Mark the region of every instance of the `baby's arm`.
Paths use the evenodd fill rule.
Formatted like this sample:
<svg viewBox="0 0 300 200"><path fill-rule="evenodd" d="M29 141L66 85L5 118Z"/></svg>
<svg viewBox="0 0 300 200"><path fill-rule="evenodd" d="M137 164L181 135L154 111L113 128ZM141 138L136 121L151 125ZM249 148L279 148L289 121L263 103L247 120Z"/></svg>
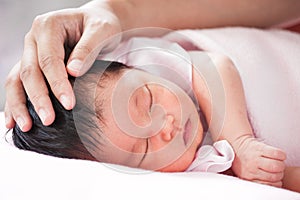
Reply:
<svg viewBox="0 0 300 200"><path fill-rule="evenodd" d="M236 157L233 163L232 169L237 176L244 179L281 187L284 168L285 153L278 149L265 144L254 138L252 128L248 119L245 98L241 79L237 70L232 62L226 57L218 54L196 51L190 53L194 67L193 80L193 85L196 97L209 125L209 130L212 135L214 141L225 139L231 144L236 154Z"/></svg>

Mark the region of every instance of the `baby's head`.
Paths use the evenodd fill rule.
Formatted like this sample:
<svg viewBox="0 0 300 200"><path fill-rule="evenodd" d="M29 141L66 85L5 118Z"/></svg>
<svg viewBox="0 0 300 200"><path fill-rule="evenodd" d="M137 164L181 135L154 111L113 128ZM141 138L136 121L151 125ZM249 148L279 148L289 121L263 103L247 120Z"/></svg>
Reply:
<svg viewBox="0 0 300 200"><path fill-rule="evenodd" d="M183 90L173 83L138 69L131 68L116 62L96 61L91 70L85 75L78 79L70 78L76 97L76 107L70 111L64 110L52 93L50 95L56 114L56 119L50 127L43 126L29 100L28 108L33 119L33 128L25 134L16 126L13 131L13 141L18 148L30 150L49 155L66 158L74 158L92 160L159 171L184 171L193 160L197 149L202 140L203 129L193 102Z"/></svg>
<svg viewBox="0 0 300 200"><path fill-rule="evenodd" d="M48 155L65 158L74 158L90 160L96 160L83 143L89 141L90 146L95 141L90 138L93 134L86 134L86 140L78 135L78 131L85 131L88 133L102 131L94 119L95 117L93 108L95 106L87 104L88 99L86 94L88 90L93 90L95 85L102 87L101 83L105 81L97 81L98 73L104 72L102 68L107 67L106 71L101 78L104 80L110 75L117 74L126 68L123 64L115 62L96 61L95 64L99 68L93 67L87 74L81 78L78 78L82 81L76 81L78 86L83 80L86 84L76 87L76 96L77 104L76 109L70 110L65 110L54 95L48 85L49 94L55 113L55 121L49 126L44 126L41 121L30 100L27 97L27 107L33 122L32 128L27 132L23 133L18 125L15 126L13 130L13 141L16 146L21 149L29 150ZM76 78L73 77L69 76L69 81L74 88ZM76 122L81 126L76 126L74 119L78 120ZM76 117L78 113L83 117ZM102 118L99 114L97 117Z"/></svg>

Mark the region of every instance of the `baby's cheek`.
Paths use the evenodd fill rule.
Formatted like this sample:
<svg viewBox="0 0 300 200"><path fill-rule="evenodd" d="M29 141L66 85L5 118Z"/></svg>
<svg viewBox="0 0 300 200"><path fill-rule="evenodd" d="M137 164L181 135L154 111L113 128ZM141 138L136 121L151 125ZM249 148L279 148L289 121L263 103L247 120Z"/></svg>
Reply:
<svg viewBox="0 0 300 200"><path fill-rule="evenodd" d="M190 166L194 159L194 154L190 154L192 153L190 152L187 151L187 152L183 154L183 156L169 165L157 171L166 172L182 172L184 171Z"/></svg>

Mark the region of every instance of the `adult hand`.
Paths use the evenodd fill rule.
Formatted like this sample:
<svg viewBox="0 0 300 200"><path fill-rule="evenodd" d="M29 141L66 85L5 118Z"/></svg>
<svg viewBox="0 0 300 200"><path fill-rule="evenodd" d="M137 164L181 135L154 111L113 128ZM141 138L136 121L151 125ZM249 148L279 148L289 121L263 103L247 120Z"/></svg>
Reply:
<svg viewBox="0 0 300 200"><path fill-rule="evenodd" d="M286 155L283 151L279 149L265 144L250 136L246 136L238 139L232 145L236 154L236 157L233 163L232 169L237 176L243 179L274 186L278 187L282 187L282 180L284 175L285 165L284 160L286 159Z"/></svg>
<svg viewBox="0 0 300 200"><path fill-rule="evenodd" d="M108 3L101 1L91 1L91 2L79 8L62 10L48 13L37 17L34 21L31 29L25 37L24 49L21 61L17 64L13 68L7 78L6 85L6 103L5 107L6 127L13 128L16 121L24 133L31 128L32 123L26 105L25 91L33 104L44 125L49 125L54 121L55 115L48 93L45 78L49 84L52 91L66 109L72 109L75 104L75 97L68 79L68 74L75 76L79 76L85 73L90 67L101 50L110 46L103 43L108 37L121 32L121 26L118 18ZM73 49L70 55L68 56L65 49Z"/></svg>

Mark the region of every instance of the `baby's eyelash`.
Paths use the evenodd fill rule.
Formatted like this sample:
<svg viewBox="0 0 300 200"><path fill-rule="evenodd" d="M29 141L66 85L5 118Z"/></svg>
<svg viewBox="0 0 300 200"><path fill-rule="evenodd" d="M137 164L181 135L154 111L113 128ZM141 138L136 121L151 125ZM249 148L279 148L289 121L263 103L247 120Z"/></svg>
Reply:
<svg viewBox="0 0 300 200"><path fill-rule="evenodd" d="M142 163L144 160L147 154L149 146L149 138L147 138L146 141L146 147L145 152L138 166L139 167Z"/></svg>
<svg viewBox="0 0 300 200"><path fill-rule="evenodd" d="M145 86L148 91L150 95L150 101L149 112L151 112L151 110L153 102L153 97L150 89L149 89L148 85L145 85Z"/></svg>
<svg viewBox="0 0 300 200"><path fill-rule="evenodd" d="M144 159L148 151L149 145L149 138L147 138L146 141L146 146L145 153L143 157L143 159Z"/></svg>

